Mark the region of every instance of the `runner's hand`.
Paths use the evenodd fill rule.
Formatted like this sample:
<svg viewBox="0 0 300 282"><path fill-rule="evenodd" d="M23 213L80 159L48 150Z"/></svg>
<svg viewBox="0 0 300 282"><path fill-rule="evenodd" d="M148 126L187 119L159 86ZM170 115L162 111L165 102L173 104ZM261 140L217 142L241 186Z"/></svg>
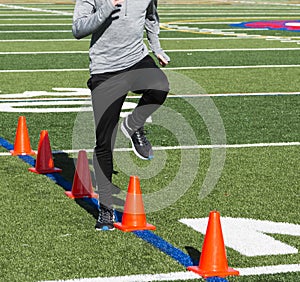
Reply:
<svg viewBox="0 0 300 282"><path fill-rule="evenodd" d="M160 54L157 54L157 57L161 66L163 66L163 67L167 65L169 62L165 57L164 59L164 56Z"/></svg>
<svg viewBox="0 0 300 282"><path fill-rule="evenodd" d="M112 0L113 5L116 6L121 4L125 1L123 0Z"/></svg>

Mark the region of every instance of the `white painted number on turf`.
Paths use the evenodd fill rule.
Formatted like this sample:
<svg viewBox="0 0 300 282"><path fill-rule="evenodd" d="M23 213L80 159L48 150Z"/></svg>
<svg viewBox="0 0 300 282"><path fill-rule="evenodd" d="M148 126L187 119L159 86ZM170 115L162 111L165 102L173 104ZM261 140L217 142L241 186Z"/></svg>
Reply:
<svg viewBox="0 0 300 282"><path fill-rule="evenodd" d="M300 225L287 223L275 222L250 219L224 217L221 220L222 229L225 245L237 251L243 255L248 256L278 255L285 254L293 254L298 253L298 250L294 247L275 239L268 234L280 234L294 236L300 236ZM199 232L205 234L208 222L208 218L197 218L195 219L181 219L179 221Z"/></svg>

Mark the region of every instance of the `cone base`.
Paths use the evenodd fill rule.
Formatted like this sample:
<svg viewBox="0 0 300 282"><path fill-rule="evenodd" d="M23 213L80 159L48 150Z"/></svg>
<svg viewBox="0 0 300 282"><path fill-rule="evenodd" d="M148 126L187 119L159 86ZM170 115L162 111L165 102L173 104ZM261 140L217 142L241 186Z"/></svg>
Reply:
<svg viewBox="0 0 300 282"><path fill-rule="evenodd" d="M14 156L23 155L21 156L28 155L36 155L36 153L32 150L29 152L19 152L14 150L10 150L11 155Z"/></svg>
<svg viewBox="0 0 300 282"><path fill-rule="evenodd" d="M201 275L204 278L212 277L216 276L217 277L221 277L223 278L227 276L237 276L239 275L239 271L236 270L228 267L228 269L223 271L215 271L211 270L211 271L202 269L198 266L190 266L186 269Z"/></svg>
<svg viewBox="0 0 300 282"><path fill-rule="evenodd" d="M62 172L62 169L54 167L54 168L46 170L39 170L34 167L30 168L28 170L35 173L40 174L56 173L58 173Z"/></svg>
<svg viewBox="0 0 300 282"><path fill-rule="evenodd" d="M72 199L85 198L98 198L98 194L97 193L93 193L86 195L80 195L76 194L78 195L72 193L72 191L65 191L65 195Z"/></svg>
<svg viewBox="0 0 300 282"><path fill-rule="evenodd" d="M122 231L127 232L143 230L156 230L156 227L153 225L146 223L146 225L144 226L131 226L125 225L121 223L117 222L119 223L114 223L115 228L116 228Z"/></svg>

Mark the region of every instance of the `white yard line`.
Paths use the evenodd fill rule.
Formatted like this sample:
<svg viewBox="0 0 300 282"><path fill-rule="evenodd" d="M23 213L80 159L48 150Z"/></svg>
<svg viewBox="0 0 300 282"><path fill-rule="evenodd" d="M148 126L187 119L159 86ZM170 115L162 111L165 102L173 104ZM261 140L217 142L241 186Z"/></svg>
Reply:
<svg viewBox="0 0 300 282"><path fill-rule="evenodd" d="M152 148L156 151L175 150L188 150L211 149L225 149L251 148L270 147L283 147L296 146L300 146L300 142L281 142L279 143L264 143L242 144L225 144L207 145L173 146L155 146ZM70 150L53 150L52 153L54 154L65 153L70 154L77 153L81 150L85 150L86 152L91 153L93 152L93 149L78 149L74 150L72 149ZM114 151L117 152L127 152L132 151L132 148L115 148ZM0 156L7 156L11 155L10 153L6 152L1 152Z"/></svg>
<svg viewBox="0 0 300 282"><path fill-rule="evenodd" d="M43 12L58 15L66 15L71 16L74 14L72 13L66 12L54 10L43 9L37 8L33 8L21 6L6 4L0 4L0 8L1 7L18 10L22 10L38 12ZM10 15L8 14L7 16L12 16ZM15 13L13 16L16 16ZM28 15L26 14L25 14L26 16ZM36 15L34 14L33 14L34 16ZM1 16L3 16L2 14Z"/></svg>
<svg viewBox="0 0 300 282"><path fill-rule="evenodd" d="M22 30L6 31L0 31L0 33L66 33L66 32L70 33L72 32L71 29L69 30Z"/></svg>
<svg viewBox="0 0 300 282"><path fill-rule="evenodd" d="M296 47L294 48L237 48L229 49L231 48L221 49L177 49L167 50L167 49L164 51L170 53L175 52L205 52L230 52L257 51L299 51L300 49L300 48ZM81 51L45 51L29 52L31 51L25 52L0 52L0 55L24 55L51 54L88 54L89 52L90 51L83 50Z"/></svg>
<svg viewBox="0 0 300 282"><path fill-rule="evenodd" d="M260 5L258 4L263 5L270 5L270 4L278 6L294 6L299 7L300 5L300 4L293 3L289 4L290 3L283 3L271 2L273 3L268 2L264 2L250 1L241 1L235 0L237 1L230 1L232 2L244 4L251 4ZM225 0L226 1L221 1L227 3L227 1Z"/></svg>
<svg viewBox="0 0 300 282"><path fill-rule="evenodd" d="M0 26L23 26L21 27L26 26L72 26L72 23L44 23L35 24L29 23L31 24L27 24L21 23L23 24L0 24Z"/></svg>
<svg viewBox="0 0 300 282"><path fill-rule="evenodd" d="M259 12L226 12L226 16L228 17L232 15L238 15L245 16L250 15L248 16L257 15L261 16L263 15L266 17L270 15L271 16L280 16L284 15L289 16L299 16L300 14L299 12L293 13L295 12L290 12L282 13L284 12L273 13ZM224 12L198 12L186 13L182 12L166 13L161 12L160 15L161 16L167 16L176 15L180 16L187 15L192 15L207 16L205 15L214 16L224 16Z"/></svg>
<svg viewBox="0 0 300 282"><path fill-rule="evenodd" d="M18 18L14 17L12 20L12 18L8 19L11 21L39 21L43 20L52 21L71 21L70 17L66 18L61 17L57 18L48 18L44 19L38 18ZM0 22L1 20L6 21L7 21L7 18L0 18ZM44 16L48 16L50 15L44 14ZM28 14L25 15L28 16ZM8 17L8 16L4 16L7 17ZM11 14L10 16L11 18Z"/></svg>
<svg viewBox="0 0 300 282"><path fill-rule="evenodd" d="M189 70L214 69L245 69L266 68L299 68L300 66L300 65L255 65L251 66L249 65L247 66L212 66L184 67L173 67L165 68L164 71ZM71 72L88 71L88 68L84 68L80 69L38 69L28 70L24 69L20 70L0 70L0 73L26 73L47 72Z"/></svg>
<svg viewBox="0 0 300 282"><path fill-rule="evenodd" d="M227 37L229 38L223 37L206 37L208 38L200 37L185 37L187 38L180 37L176 38L176 37L168 38L160 38L160 41L185 41L196 40L194 41L201 40L229 40L254 39L252 38L232 37ZM75 41L77 40L73 38L71 39L10 39L0 40L0 42L56 42ZM80 41L90 41L90 39L80 39ZM259 40L265 39L266 38L255 38ZM293 37L291 38L298 38L300 41L300 37ZM148 39L144 39L145 42Z"/></svg>
<svg viewBox="0 0 300 282"><path fill-rule="evenodd" d="M203 282L201 276L189 271L184 272L176 272L157 274L142 274L138 275L107 277L89 278L85 278L69 280L57 280L55 281L76 282L116 282L114 281L123 282L133 282L168 281L187 280L198 279ZM266 274L274 274L294 272L300 272L300 264L288 264L284 265L278 265L266 266L243 268L234 268L239 271L241 276L259 275Z"/></svg>

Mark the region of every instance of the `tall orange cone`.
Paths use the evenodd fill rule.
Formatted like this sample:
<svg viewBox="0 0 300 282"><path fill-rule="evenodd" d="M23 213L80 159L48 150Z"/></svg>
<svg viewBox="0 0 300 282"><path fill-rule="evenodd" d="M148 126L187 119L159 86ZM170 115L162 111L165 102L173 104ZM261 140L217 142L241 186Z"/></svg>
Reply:
<svg viewBox="0 0 300 282"><path fill-rule="evenodd" d="M200 259L199 266L189 266L187 269L199 274L204 278L216 276L219 277L224 277L232 275L239 275L239 271L233 269L228 267L226 255L226 251L221 227L220 216L219 212L215 211L210 212L209 219Z"/></svg>
<svg viewBox="0 0 300 282"><path fill-rule="evenodd" d="M35 155L35 153L31 148L29 136L25 116L20 116L18 119L18 124L16 132L14 147L14 148L15 149L10 151L12 155Z"/></svg>
<svg viewBox="0 0 300 282"><path fill-rule="evenodd" d="M88 164L88 160L86 151L82 150L80 150L78 154L78 156L75 173L73 180L72 191L66 191L65 194L69 197L73 199L78 198L82 198L86 197L91 198L97 198L98 194L94 193L92 185L91 177L89 168Z"/></svg>
<svg viewBox="0 0 300 282"><path fill-rule="evenodd" d="M54 167L54 162L52 157L52 153L49 139L48 132L47 130L42 130L40 134L40 138L38 146L38 152L36 160L35 167L31 168L29 168L29 171L40 174L45 174L50 173L61 172L62 170L58 168Z"/></svg>
<svg viewBox="0 0 300 282"><path fill-rule="evenodd" d="M115 227L125 232L135 231L140 230L155 230L156 227L146 222L146 218L140 185L139 177L135 176L130 176L130 182L129 180L128 190L124 207L124 210L121 223L114 223Z"/></svg>

